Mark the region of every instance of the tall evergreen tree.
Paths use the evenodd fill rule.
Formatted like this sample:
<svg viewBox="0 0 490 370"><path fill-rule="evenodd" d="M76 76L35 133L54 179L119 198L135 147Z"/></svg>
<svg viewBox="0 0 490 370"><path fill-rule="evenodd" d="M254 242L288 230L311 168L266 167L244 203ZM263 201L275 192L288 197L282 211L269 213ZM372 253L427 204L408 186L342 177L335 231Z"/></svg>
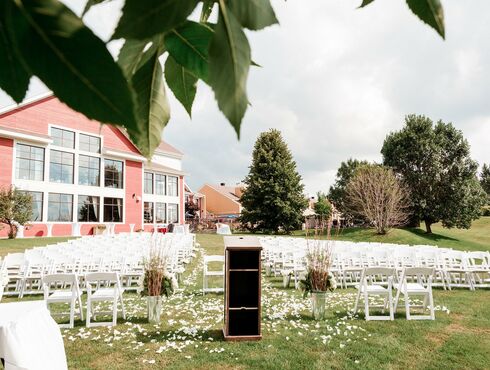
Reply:
<svg viewBox="0 0 490 370"><path fill-rule="evenodd" d="M301 182L301 178L296 169L296 164L286 144L283 140L280 131L272 129L267 132L261 133L254 146L253 156L248 176L244 179L245 187L241 199L241 203L244 208L240 220L253 231L259 230L271 232L277 232L281 230L288 232L295 229L301 224L302 212L307 206L307 201L303 194L304 187Z"/></svg>
<svg viewBox="0 0 490 370"><path fill-rule="evenodd" d="M487 196L487 204L489 204L490 206L490 165L484 164L480 176L480 183L484 191L486 192Z"/></svg>
<svg viewBox="0 0 490 370"><path fill-rule="evenodd" d="M405 118L405 126L402 130L388 135L381 150L384 160L384 164L393 168L403 179L410 191L413 210L415 215L421 220L425 222L427 233L431 233L431 225L440 221L444 227L470 228L472 220L479 218L481 213L481 208L485 201L484 191L477 179L477 164L470 156L470 146L459 130L455 129L451 123L447 124L441 121L434 125L431 119L424 116L410 115Z"/></svg>

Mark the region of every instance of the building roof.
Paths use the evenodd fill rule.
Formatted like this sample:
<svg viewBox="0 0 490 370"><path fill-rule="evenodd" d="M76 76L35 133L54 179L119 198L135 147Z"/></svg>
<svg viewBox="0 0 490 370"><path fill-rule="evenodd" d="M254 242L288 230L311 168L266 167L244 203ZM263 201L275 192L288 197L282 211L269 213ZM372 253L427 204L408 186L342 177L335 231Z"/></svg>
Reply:
<svg viewBox="0 0 490 370"><path fill-rule="evenodd" d="M162 139L161 143L160 144L157 148L156 151L159 152L174 154L182 157L183 153L171 145L166 142Z"/></svg>
<svg viewBox="0 0 490 370"><path fill-rule="evenodd" d="M50 99L56 98L52 92L47 92L25 100L19 104L14 104L1 109L0 110L0 118L16 111L20 109L24 109ZM156 152L173 155L178 157L182 157L183 153L174 147L163 140L162 140L159 146L157 147ZM114 126L116 127L132 142L129 136L124 128L119 126ZM137 150L138 148L133 144Z"/></svg>
<svg viewBox="0 0 490 370"><path fill-rule="evenodd" d="M217 184L204 184L212 188L218 192L228 197L237 202L239 202L240 198L235 193L236 186L224 186Z"/></svg>

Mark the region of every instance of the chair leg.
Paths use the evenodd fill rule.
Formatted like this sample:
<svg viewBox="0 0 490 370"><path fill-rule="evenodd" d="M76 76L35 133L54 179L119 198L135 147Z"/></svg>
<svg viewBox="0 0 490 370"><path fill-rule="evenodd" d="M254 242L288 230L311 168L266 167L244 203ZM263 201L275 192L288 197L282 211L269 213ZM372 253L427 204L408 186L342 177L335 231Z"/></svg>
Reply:
<svg viewBox="0 0 490 370"><path fill-rule="evenodd" d="M83 321L84 320L83 311L82 301L80 296L79 294L77 301L78 299L79 311L80 319Z"/></svg>
<svg viewBox="0 0 490 370"><path fill-rule="evenodd" d="M73 328L74 326L74 321L75 309L76 299L74 298L73 297L70 303L70 326L68 327Z"/></svg>
<svg viewBox="0 0 490 370"><path fill-rule="evenodd" d="M434 304L433 299L433 294L431 289L429 292L429 298L430 312L431 320L435 320Z"/></svg>
<svg viewBox="0 0 490 370"><path fill-rule="evenodd" d="M370 320L369 310L369 306L368 295L366 291L364 294L365 316L365 320L367 321Z"/></svg>
<svg viewBox="0 0 490 370"><path fill-rule="evenodd" d="M408 294L404 293L405 304L406 314L406 318L407 320L411 320L410 313L410 307L409 298Z"/></svg>
<svg viewBox="0 0 490 370"><path fill-rule="evenodd" d="M87 328L90 327L91 311L91 301L89 298L87 301L86 322L86 326Z"/></svg>
<svg viewBox="0 0 490 370"><path fill-rule="evenodd" d="M388 292L388 302L389 306L390 320L393 321L394 319L393 302L392 290L390 289Z"/></svg>
<svg viewBox="0 0 490 370"><path fill-rule="evenodd" d="M356 299L354 309L354 314L356 314L358 310L358 305L360 298L361 291L359 289Z"/></svg>
<svg viewBox="0 0 490 370"><path fill-rule="evenodd" d="M398 289L396 295L394 305L394 312L396 312L399 300L401 289Z"/></svg>
<svg viewBox="0 0 490 370"><path fill-rule="evenodd" d="M113 308L113 318L112 325L115 326L117 325L117 317L118 313L117 306L118 301L117 297L114 297Z"/></svg>

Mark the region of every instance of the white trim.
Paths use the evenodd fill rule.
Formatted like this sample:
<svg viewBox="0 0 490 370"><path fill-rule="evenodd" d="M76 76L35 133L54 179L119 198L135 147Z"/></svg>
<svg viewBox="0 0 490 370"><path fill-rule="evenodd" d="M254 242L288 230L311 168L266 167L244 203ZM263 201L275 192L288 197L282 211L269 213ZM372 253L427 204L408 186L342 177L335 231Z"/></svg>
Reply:
<svg viewBox="0 0 490 370"><path fill-rule="evenodd" d="M4 137L14 139L24 140L29 142L32 143L40 143L46 145L51 144L53 140L49 138L44 136L40 136L32 134L23 133L16 131L9 130L3 127L0 127L0 137Z"/></svg>
<svg viewBox="0 0 490 370"><path fill-rule="evenodd" d="M139 162L146 162L146 158L142 156L135 154L128 153L111 149L104 149L103 148L102 153L105 157L106 155L116 157L118 158L131 160Z"/></svg>
<svg viewBox="0 0 490 370"><path fill-rule="evenodd" d="M31 98L26 99L21 102L21 103L17 104L15 103L4 108L0 109L0 115L7 113L14 110L25 106L43 99L54 95L53 94L50 90L49 92L43 93Z"/></svg>

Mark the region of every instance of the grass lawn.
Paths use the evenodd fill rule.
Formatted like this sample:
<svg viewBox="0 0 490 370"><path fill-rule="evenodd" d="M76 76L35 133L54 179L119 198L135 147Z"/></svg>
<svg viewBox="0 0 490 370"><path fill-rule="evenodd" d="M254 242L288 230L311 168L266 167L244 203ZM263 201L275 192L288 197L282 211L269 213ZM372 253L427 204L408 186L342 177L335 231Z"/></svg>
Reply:
<svg viewBox="0 0 490 370"><path fill-rule="evenodd" d="M333 236L333 239L348 240L359 242L363 241L376 242L381 242L416 245L437 245L437 246L469 251L474 250L479 250L483 251L490 250L490 217L483 217L472 223L471 229L445 229L439 224L433 225L432 230L433 234L426 234L425 229L417 228L392 229L387 235L377 235L373 229L357 228L350 228L342 230L337 236ZM302 231L298 231L293 234L301 237L306 234ZM336 232L332 230L332 235Z"/></svg>
<svg viewBox="0 0 490 370"><path fill-rule="evenodd" d="M17 253L22 252L26 249L37 247L45 246L49 244L53 244L63 242L74 238L70 237L34 237L36 238L10 239L0 239L0 258L10 253Z"/></svg>
<svg viewBox="0 0 490 370"><path fill-rule="evenodd" d="M113 328L86 328L80 321L73 330L62 330L69 366L74 369L131 369L143 367L177 369L440 369L488 369L490 362L490 290L471 291L460 289L451 291L435 290L435 303L438 308L435 321L406 321L403 310L399 309L395 322L365 322L363 316L353 317L349 312L355 298L354 290L339 290L328 295L327 318L323 323L311 320L309 300L293 289L282 289L280 278L263 278L263 339L258 342L223 342L221 336L223 304L223 295L213 294L201 295L201 254L223 254L223 241L221 236L201 234L198 238L202 248L187 270L184 279L185 290L165 301L161 324L156 326L145 324L145 301L134 294L125 294L126 306L129 314L128 321ZM442 236L428 238L420 233L397 229L381 240L390 242L436 244L462 249L490 249L489 241L490 219L479 220L470 231L433 230ZM340 237L356 240L378 240L370 231L358 230L344 232ZM16 301L10 298L5 301Z"/></svg>

